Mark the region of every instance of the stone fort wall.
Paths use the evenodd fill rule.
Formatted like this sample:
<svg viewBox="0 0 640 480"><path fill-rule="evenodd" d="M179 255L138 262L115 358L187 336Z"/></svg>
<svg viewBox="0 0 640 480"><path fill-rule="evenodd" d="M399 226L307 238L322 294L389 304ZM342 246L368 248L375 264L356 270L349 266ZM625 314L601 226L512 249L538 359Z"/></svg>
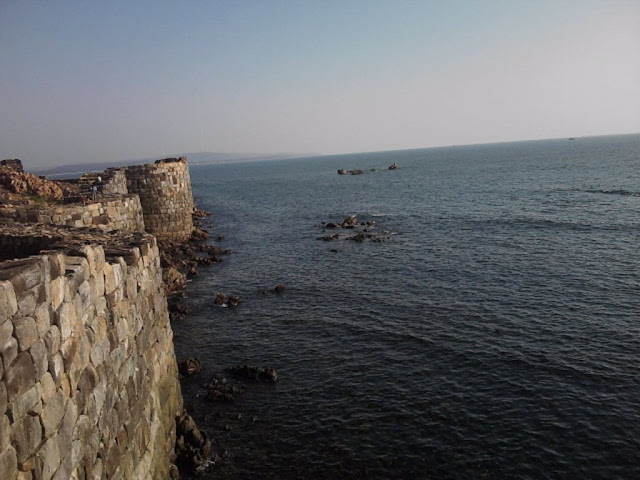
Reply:
<svg viewBox="0 0 640 480"><path fill-rule="evenodd" d="M98 202L88 204L9 206L0 208L0 480L166 479L174 456L176 420L183 407L156 237L141 232L147 231L161 239L182 240L191 237L193 200L186 158L164 160L148 165L111 169L102 173L102 191ZM84 180L88 186L93 180L88 176Z"/></svg>
<svg viewBox="0 0 640 480"><path fill-rule="evenodd" d="M0 262L0 478L4 480L133 479L166 479L175 439L175 418L183 408L156 239L143 233L126 237L120 234L106 234L89 245L81 232L69 239L69 230L25 226L0 236L5 247L12 241L15 249L48 247L53 250L23 259Z"/></svg>
<svg viewBox="0 0 640 480"><path fill-rule="evenodd" d="M52 205L36 205L8 206L0 207L0 223L10 225L21 224L62 225L79 228L86 227L99 229L105 231L119 230L125 233L138 232L145 232L142 208L139 197L135 195L110 195L101 197L100 201L86 204Z"/></svg>
<svg viewBox="0 0 640 480"><path fill-rule="evenodd" d="M125 172L128 193L137 193L140 197L146 231L153 234L162 239L185 240L191 236L193 225L191 214L193 210L193 198L190 177L186 157L158 160L155 164L150 164L126 167Z"/></svg>
<svg viewBox="0 0 640 480"><path fill-rule="evenodd" d="M103 195L122 196L133 194L139 196L144 224L144 230L162 239L182 241L190 238L193 228L193 224L191 214L194 206L189 171L186 157L159 160L152 164L139 165L120 168L110 168L103 172L86 174L79 179L79 183L86 186L88 192L91 185L97 182L97 178L101 177L100 188Z"/></svg>

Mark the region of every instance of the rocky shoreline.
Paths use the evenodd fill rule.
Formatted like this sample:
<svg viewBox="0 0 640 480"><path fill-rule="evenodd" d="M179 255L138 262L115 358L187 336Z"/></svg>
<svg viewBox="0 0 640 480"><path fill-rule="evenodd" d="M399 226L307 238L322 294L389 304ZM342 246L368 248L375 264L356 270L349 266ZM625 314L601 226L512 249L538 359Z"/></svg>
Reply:
<svg viewBox="0 0 640 480"><path fill-rule="evenodd" d="M207 244L210 237L205 220L213 214L194 208L193 218L194 224L194 234L186 242L159 242L168 300L171 323L187 321L191 311L184 301L188 291L188 279L198 274L199 267L212 265L223 261L222 255L230 254L229 250ZM225 412L226 406L230 406L255 383L275 383L279 376L274 368L244 364L228 367L209 378L198 378L197 380L208 402L218 404L223 410L214 414L220 429L228 432L233 424L248 422L253 424L259 419L239 412ZM185 410L177 423L176 458L177 469L185 475L198 477L205 470L212 468L226 460L230 460L233 456L230 450L220 443L218 439L198 429L193 417ZM178 369L181 381L188 377L197 377L203 369L200 360L194 356L178 360ZM222 307L232 308L238 306L242 300L237 296L218 292L211 292L211 308ZM284 284L277 284L270 290L261 291L262 294L282 294L285 290ZM222 237L215 237L212 241L221 241Z"/></svg>

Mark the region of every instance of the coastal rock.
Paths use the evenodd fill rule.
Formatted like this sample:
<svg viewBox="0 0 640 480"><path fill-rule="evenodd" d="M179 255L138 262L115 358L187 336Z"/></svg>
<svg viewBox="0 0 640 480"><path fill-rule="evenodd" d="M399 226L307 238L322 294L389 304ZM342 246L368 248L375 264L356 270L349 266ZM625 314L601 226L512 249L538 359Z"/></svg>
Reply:
<svg viewBox="0 0 640 480"><path fill-rule="evenodd" d="M233 295L229 295L222 293L217 293L214 301L214 305L221 307L236 307L241 301L240 297Z"/></svg>
<svg viewBox="0 0 640 480"><path fill-rule="evenodd" d="M389 232L376 233L374 230L377 224L374 220L359 221L356 215L350 215L339 222L328 222L321 224L322 228L334 230L340 228L353 231L353 234L332 233L318 237L318 240L328 241L339 240L350 240L356 243L362 243L368 240L375 243L381 243L390 238L386 236Z"/></svg>
<svg viewBox="0 0 640 480"><path fill-rule="evenodd" d="M192 239L197 240L206 240L208 237L208 233L204 230L200 228L194 226L191 236Z"/></svg>
<svg viewBox="0 0 640 480"><path fill-rule="evenodd" d="M178 366L179 373L184 376L189 376L195 374L201 370L201 366L200 362L197 358L191 357L179 363Z"/></svg>
<svg viewBox="0 0 640 480"><path fill-rule="evenodd" d="M285 285L281 283L277 284L273 289L275 293L283 293L285 290Z"/></svg>
<svg viewBox="0 0 640 480"><path fill-rule="evenodd" d="M248 379L269 382L276 382L278 377L276 370L270 367L258 367L247 364L238 365L227 370L234 375Z"/></svg>
<svg viewBox="0 0 640 480"><path fill-rule="evenodd" d="M44 179L32 174L16 170L13 166L8 165L0 166L0 185L9 191L16 194L33 196L48 200L59 201L63 199L65 192L62 187L58 183Z"/></svg>
<svg viewBox="0 0 640 480"><path fill-rule="evenodd" d="M190 312L189 308L185 305L181 303L175 302L177 303L171 303L169 306L169 311L172 312L187 315L185 314L191 313Z"/></svg>
<svg viewBox="0 0 640 480"><path fill-rule="evenodd" d="M162 274L164 282L166 286L166 293L169 295L175 291L183 288L186 282L186 275L178 271L176 267L171 266L164 269Z"/></svg>
<svg viewBox="0 0 640 480"><path fill-rule="evenodd" d="M192 470L197 470L208 464L211 460L213 453L212 445L205 432L200 431L192 417L185 410L176 420L176 443L175 447L176 461L180 468Z"/></svg>
<svg viewBox="0 0 640 480"><path fill-rule="evenodd" d="M343 228L352 228L359 224L356 215L351 215L347 217L346 217L341 224L342 229Z"/></svg>
<svg viewBox="0 0 640 480"><path fill-rule="evenodd" d="M217 374L210 382L205 385L207 392L207 399L216 402L231 402L235 400L235 396L244 392L246 387L230 384L222 374Z"/></svg>

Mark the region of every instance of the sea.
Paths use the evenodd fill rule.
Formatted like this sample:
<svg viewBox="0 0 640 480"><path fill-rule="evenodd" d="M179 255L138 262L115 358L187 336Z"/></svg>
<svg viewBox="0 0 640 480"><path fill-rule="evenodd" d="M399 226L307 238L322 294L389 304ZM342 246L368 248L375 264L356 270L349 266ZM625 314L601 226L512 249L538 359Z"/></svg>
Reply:
<svg viewBox="0 0 640 480"><path fill-rule="evenodd" d="M186 407L212 441L218 460L194 478L219 479L640 479L640 135L622 135L356 154L190 167L196 205L214 214L206 220L210 244L230 250L221 263L202 268L190 280L183 301L192 313L173 324L177 359L198 358L203 370L181 381ZM205 384L218 375L246 389L229 402L209 401ZM277 369L276 383L238 379L226 370L241 363ZM235 309L213 305L217 292L241 297ZM353 214L360 224L355 230L325 228L330 221L338 224ZM363 169L362 175L338 175L338 169ZM367 229L363 242L349 238ZM272 291L277 283L286 287L279 295Z"/></svg>

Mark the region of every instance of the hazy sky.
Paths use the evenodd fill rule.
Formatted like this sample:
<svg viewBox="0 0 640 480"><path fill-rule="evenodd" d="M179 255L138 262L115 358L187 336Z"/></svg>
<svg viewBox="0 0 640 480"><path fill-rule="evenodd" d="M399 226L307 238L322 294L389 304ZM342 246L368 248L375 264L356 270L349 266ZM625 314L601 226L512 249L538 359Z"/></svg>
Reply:
<svg viewBox="0 0 640 480"><path fill-rule="evenodd" d="M20 157L28 168L65 163L134 159L197 151L238 152L342 153L542 138L640 132L640 0L364 1L115 1L38 1L0 0L0 158Z"/></svg>

